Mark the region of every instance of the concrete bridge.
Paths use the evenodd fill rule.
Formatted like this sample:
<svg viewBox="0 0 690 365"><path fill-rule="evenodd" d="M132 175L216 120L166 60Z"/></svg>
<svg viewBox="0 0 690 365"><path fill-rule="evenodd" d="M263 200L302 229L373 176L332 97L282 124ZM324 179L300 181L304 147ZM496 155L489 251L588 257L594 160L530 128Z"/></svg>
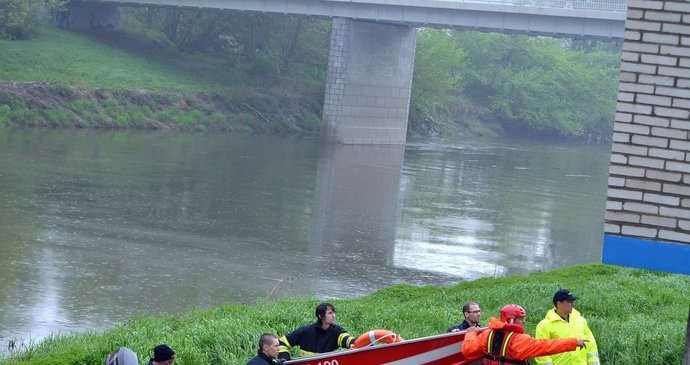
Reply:
<svg viewBox="0 0 690 365"><path fill-rule="evenodd" d="M625 0L501 0L469 1L429 0L82 0L71 2L69 25L75 27L103 27L120 28L121 22L116 6L159 6L216 9L244 12L283 14L333 18L327 81L323 113L323 130L326 138L340 143L353 144L405 144L416 43L416 27L430 27L544 36L618 40L624 39Z"/></svg>

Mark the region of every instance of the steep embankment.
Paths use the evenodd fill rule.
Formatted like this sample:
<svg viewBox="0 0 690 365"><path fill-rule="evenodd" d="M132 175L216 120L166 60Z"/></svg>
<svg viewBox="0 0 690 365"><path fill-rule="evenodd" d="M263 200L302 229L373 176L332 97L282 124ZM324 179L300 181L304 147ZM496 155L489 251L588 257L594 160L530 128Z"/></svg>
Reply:
<svg viewBox="0 0 690 365"><path fill-rule="evenodd" d="M318 119L313 101L299 96L281 95L270 95L256 91L238 95L207 92L157 91L143 89L115 90L57 83L35 82L0 81L0 125L19 126L66 127L89 128L125 128L195 130L247 131L307 133L318 130Z"/></svg>
<svg viewBox="0 0 690 365"><path fill-rule="evenodd" d="M45 28L31 41L0 41L0 81L0 103L0 125L96 128L122 128L283 132L311 133L318 130L322 94L302 85L231 69L220 60L176 52L127 34L118 33L90 34L71 33L53 28Z"/></svg>

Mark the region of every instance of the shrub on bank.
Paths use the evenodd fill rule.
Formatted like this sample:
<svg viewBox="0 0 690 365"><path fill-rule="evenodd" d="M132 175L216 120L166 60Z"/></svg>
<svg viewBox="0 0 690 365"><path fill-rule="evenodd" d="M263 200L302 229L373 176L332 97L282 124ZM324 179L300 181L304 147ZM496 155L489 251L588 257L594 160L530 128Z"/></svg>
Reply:
<svg viewBox="0 0 690 365"><path fill-rule="evenodd" d="M553 294L558 288L567 287L579 296L577 307L588 320L597 340L602 363L609 365L645 364L650 365L680 364L682 360L690 299L690 277L598 264L589 264L522 276L462 282L452 288L394 286L361 298L333 301L338 311L338 322L354 336L371 329L382 328L392 330L407 339L443 333L450 324L458 322L462 315L460 308L465 301L475 300L483 307L482 323L487 323L489 316L496 316L500 308L507 303L518 303L528 310L526 330L533 335L536 325L550 307ZM64 365L73 364L101 365L107 353L121 346L132 348L143 361L157 343L169 343L177 352L176 365L220 364L243 365L255 354L258 337L268 331L282 335L299 326L313 321L313 309L321 299L282 298L275 301L263 299L251 306L229 305L207 311L194 311L178 316L135 318L123 325L100 333L92 332L68 336L54 336L1 360L0 364Z"/></svg>

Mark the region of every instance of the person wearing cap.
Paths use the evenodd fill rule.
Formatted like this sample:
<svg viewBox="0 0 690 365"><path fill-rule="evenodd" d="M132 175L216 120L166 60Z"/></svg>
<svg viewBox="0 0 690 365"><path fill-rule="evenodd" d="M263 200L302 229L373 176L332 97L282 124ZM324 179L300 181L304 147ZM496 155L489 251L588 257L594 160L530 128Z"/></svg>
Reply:
<svg viewBox="0 0 690 365"><path fill-rule="evenodd" d="M448 328L447 332L456 332L465 330L471 327L480 327L481 310L478 304L470 301L463 305L462 310L464 318L463 322L453 325Z"/></svg>
<svg viewBox="0 0 690 365"><path fill-rule="evenodd" d="M461 348L462 354L468 359L472 360L482 359L482 365L516 364L521 365L529 365L528 359L534 357L554 354L585 347L585 340L576 338L569 338L548 340L544 339L536 339L524 333L524 324L527 313L523 307L513 304L508 304L500 310L500 319L492 316L489 320L489 330L485 330L479 333L480 330L475 327L468 328Z"/></svg>
<svg viewBox="0 0 690 365"><path fill-rule="evenodd" d="M554 307L547 312L545 318L537 324L535 337L542 339L556 339L574 336L588 340L587 347L576 351L549 356L539 357L535 359L538 365L600 365L597 345L594 336L588 326L586 319L574 308L575 302L578 298L567 289L560 289L554 294L553 301Z"/></svg>
<svg viewBox="0 0 690 365"><path fill-rule="evenodd" d="M292 347L299 346L301 356L310 355L334 351L338 349L350 349L354 344L355 339L342 327L335 323L336 317L336 312L334 306L329 303L320 303L315 310L317 322L303 326L280 338L280 349L279 358L283 360L290 360L291 356L290 351Z"/></svg>
<svg viewBox="0 0 690 365"><path fill-rule="evenodd" d="M246 365L278 365L283 363L277 359L280 350L280 346L278 338L274 333L265 333L260 336L258 346L259 348L258 355L251 359Z"/></svg>
<svg viewBox="0 0 690 365"><path fill-rule="evenodd" d="M119 349L109 355L105 362L105 365L139 365L137 354L130 349L126 347L120 347Z"/></svg>
<svg viewBox="0 0 690 365"><path fill-rule="evenodd" d="M166 344L162 344L157 346L153 349L153 356L146 365L173 365L175 358L175 353L173 349Z"/></svg>

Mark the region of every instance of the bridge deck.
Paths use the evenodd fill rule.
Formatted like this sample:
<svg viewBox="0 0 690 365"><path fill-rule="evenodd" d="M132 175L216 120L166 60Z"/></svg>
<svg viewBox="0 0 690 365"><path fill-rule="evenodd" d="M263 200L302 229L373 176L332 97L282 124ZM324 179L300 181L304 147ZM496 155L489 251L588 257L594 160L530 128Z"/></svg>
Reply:
<svg viewBox="0 0 690 365"><path fill-rule="evenodd" d="M115 3L119 5L164 6L202 8L324 17L335 17L374 21L418 27L469 29L493 32L514 33L560 37L594 38L605 39L623 39L626 3L619 0L499 0L477 1L427 0L210 0L89 0L85 2Z"/></svg>

